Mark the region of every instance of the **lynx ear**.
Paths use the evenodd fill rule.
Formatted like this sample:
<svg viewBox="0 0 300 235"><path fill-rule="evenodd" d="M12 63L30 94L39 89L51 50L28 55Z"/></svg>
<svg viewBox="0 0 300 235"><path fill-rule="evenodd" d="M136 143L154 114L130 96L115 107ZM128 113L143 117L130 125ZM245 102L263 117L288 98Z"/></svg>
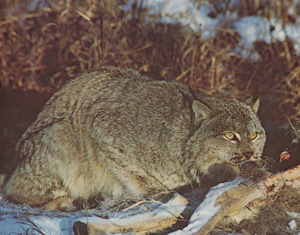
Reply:
<svg viewBox="0 0 300 235"><path fill-rule="evenodd" d="M192 109L195 115L195 124L198 125L205 119L208 119L212 114L212 110L205 104L198 100L194 100L192 105Z"/></svg>
<svg viewBox="0 0 300 235"><path fill-rule="evenodd" d="M260 105L260 101L259 97L255 102L253 102L253 98L251 97L249 98L244 102L248 105L251 106L252 110L256 113L257 113Z"/></svg>

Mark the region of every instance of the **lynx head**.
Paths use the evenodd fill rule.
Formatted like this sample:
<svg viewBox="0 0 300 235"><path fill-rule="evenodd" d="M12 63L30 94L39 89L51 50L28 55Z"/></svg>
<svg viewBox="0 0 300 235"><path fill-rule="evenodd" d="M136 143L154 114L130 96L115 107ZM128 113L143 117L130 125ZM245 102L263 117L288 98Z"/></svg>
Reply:
<svg viewBox="0 0 300 235"><path fill-rule="evenodd" d="M256 161L260 159L266 139L265 132L256 115L259 105L259 99L252 105L240 102L235 99L207 97L200 100L194 100L192 107L194 114L194 119L195 131L189 140L187 144L186 154L185 158L188 163L190 172L195 180L199 181L199 175L205 175L210 173L214 166L229 166L235 172L239 172L239 165L245 161Z"/></svg>

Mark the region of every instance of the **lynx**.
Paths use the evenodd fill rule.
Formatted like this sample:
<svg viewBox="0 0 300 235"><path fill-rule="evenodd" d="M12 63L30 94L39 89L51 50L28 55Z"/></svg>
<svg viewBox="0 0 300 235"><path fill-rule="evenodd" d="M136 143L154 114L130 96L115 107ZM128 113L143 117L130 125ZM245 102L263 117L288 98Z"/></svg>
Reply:
<svg viewBox="0 0 300 235"><path fill-rule="evenodd" d="M232 99L195 95L189 87L174 81L158 81L139 74L135 70L110 67L103 67L83 74L72 80L52 96L36 119L19 140L16 148L20 161L4 186L4 194L11 200L17 203L27 203L32 206L39 206L51 210L69 208L75 200L84 200L98 196L109 197L122 201L127 198L140 198L164 191L175 190L179 187L208 180L210 174L218 170L223 174L216 176L223 179L227 174L238 173L240 163L244 161L256 161L260 159L266 139L265 132L256 114L260 102L251 105Z"/></svg>

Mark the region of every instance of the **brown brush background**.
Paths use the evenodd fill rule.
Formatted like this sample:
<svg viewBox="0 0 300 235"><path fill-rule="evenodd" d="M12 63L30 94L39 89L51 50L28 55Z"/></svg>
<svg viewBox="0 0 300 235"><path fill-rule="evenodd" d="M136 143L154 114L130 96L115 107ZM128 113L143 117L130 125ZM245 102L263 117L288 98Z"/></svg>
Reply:
<svg viewBox="0 0 300 235"><path fill-rule="evenodd" d="M0 0L0 117L0 171L9 172L13 167L14 147L21 134L34 119L49 96L67 81L80 72L102 65L110 65L133 68L156 79L173 79L190 85L194 90L212 95L234 97L243 100L252 96L261 98L260 118L264 121L287 123L286 115L292 122L300 119L300 72L299 57L295 54L292 41L288 39L272 43L256 42L251 53L258 52L261 57L256 61L243 57L241 53L233 50L241 40L239 34L228 26L233 22L224 22L221 28L216 30L215 37L203 41L201 28L196 32L179 24L164 24L157 21L161 15L149 15L149 11L141 6L141 1L134 1L130 11L124 11L121 5L126 1L118 0L104 0L100 1L90 0L52 0L30 6L33 1L27 0ZM244 1L239 9L230 9L237 12L240 17L254 15L269 18L273 15L282 21L283 25L294 22L297 16L287 12L287 10L292 1ZM215 9L210 17L214 17L225 12L218 5L218 1L205 1ZM230 0L222 1L229 5Z"/></svg>

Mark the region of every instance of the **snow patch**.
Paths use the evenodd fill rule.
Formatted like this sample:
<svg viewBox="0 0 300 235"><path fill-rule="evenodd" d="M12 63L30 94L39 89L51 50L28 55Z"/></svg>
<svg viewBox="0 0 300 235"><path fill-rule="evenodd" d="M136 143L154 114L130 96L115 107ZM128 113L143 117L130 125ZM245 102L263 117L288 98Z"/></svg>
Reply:
<svg viewBox="0 0 300 235"><path fill-rule="evenodd" d="M174 235L187 234L192 234L200 230L210 219L213 215L215 215L220 208L220 205L216 205L216 201L219 196L230 189L234 187L237 187L243 180L240 178L237 179L229 182L219 184L215 186L209 191L204 200L200 205L195 211L191 217L190 220L189 225L182 230L181 230L176 231L170 234Z"/></svg>
<svg viewBox="0 0 300 235"><path fill-rule="evenodd" d="M270 20L259 16L249 16L238 18L238 13L233 9L238 9L238 6L241 6L241 0L230 1L229 7L222 1L218 1L218 7L226 10L223 10L224 14L218 14L215 18L208 16L213 12L213 8L209 4L209 2L198 3L192 0L150 0L148 1L143 1L144 7L148 7L150 15L159 15L162 17L158 20L164 23L172 23L170 24L180 23L185 26L189 27L196 32L201 31L202 39L206 40L215 36L215 31L225 26L237 31L241 37L241 41L238 46L238 47L242 48L242 55L249 57L249 51L253 49L253 42L260 41L268 43L278 41L282 41L289 37L294 43L294 49L297 55L300 55L300 16L297 17L295 23L289 23L284 25L281 21L273 17ZM134 0L130 0L122 7L126 10L130 10ZM295 10L292 6L288 10L292 15ZM251 58L256 59L260 56L256 54ZM294 4L296 7L296 0Z"/></svg>
<svg viewBox="0 0 300 235"><path fill-rule="evenodd" d="M288 225L290 226L288 227L292 230L291 231L295 232L297 229L297 224L295 220L291 220Z"/></svg>

